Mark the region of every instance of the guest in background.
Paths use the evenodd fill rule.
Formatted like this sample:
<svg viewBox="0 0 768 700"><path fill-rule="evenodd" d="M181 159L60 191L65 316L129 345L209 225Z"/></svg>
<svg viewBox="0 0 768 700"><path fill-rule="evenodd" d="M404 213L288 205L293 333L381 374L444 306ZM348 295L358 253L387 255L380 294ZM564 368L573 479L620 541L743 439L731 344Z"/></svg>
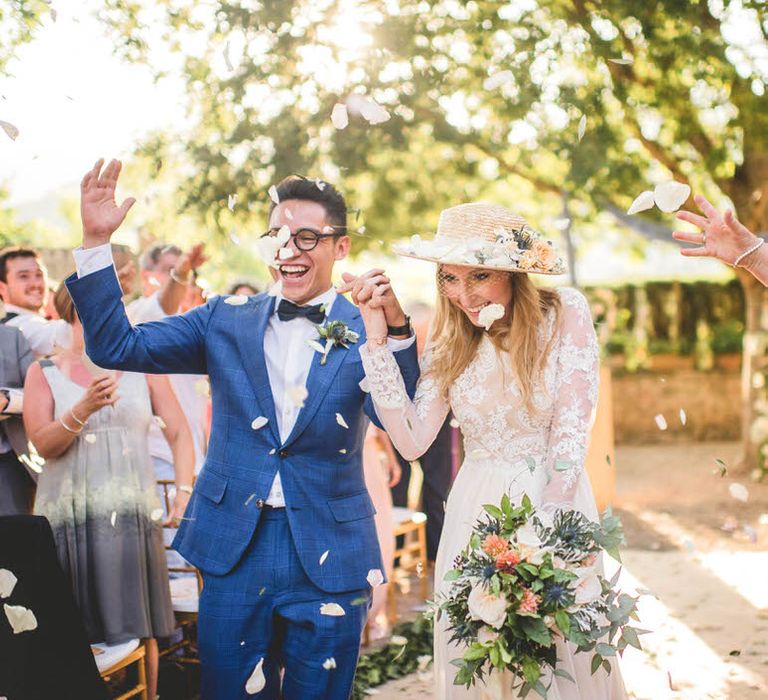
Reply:
<svg viewBox="0 0 768 700"><path fill-rule="evenodd" d="M258 294L260 292L260 288L256 285L248 281L241 281L237 281L231 285L227 293L230 295L241 295L250 296Z"/></svg>
<svg viewBox="0 0 768 700"><path fill-rule="evenodd" d="M390 490L399 481L401 474L397 456L386 433L374 425L370 425L366 435L363 450L363 463L366 486L370 495L376 512L374 518L385 571L388 582L373 589L372 604L368 614L368 626L370 639L378 639L387 635L389 628L386 612L387 593L389 586L393 585L391 578L393 573L395 544L392 496Z"/></svg>
<svg viewBox="0 0 768 700"><path fill-rule="evenodd" d="M175 628L162 535L162 511L155 489L155 478L147 447L147 432L155 414L163 420L165 435L172 448L177 489L171 517L180 520L192 490L194 456L188 426L166 377L101 371L85 356L82 329L66 287L61 286L54 297L59 316L72 327L72 345L49 360L43 360L30 366L25 385L24 422L28 436L46 462L39 479L35 513L46 517L53 528L59 559L70 580L91 642L116 644L136 638L147 639L149 697L156 697L158 654L156 638L170 636Z"/></svg>
<svg viewBox="0 0 768 700"><path fill-rule="evenodd" d="M24 378L33 359L32 351L22 333L16 328L0 325L0 399L0 516L7 515L30 514L33 508L37 476L27 457L24 464L18 457L28 455L27 440L22 420Z"/></svg>

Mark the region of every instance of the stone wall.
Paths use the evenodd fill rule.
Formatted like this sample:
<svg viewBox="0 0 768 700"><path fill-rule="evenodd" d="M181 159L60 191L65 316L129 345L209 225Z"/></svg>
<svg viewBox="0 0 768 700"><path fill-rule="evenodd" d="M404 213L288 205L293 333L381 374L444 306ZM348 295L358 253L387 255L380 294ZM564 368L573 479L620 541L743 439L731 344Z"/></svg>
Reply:
<svg viewBox="0 0 768 700"><path fill-rule="evenodd" d="M732 371L699 372L694 370L679 370L663 373L650 372L633 374L613 372L613 396L615 439L617 444L644 444L687 441L723 440L738 440L740 436L740 373ZM663 431L658 426L654 417L660 414L664 416L668 427ZM686 412L686 425L681 424L680 409Z"/></svg>

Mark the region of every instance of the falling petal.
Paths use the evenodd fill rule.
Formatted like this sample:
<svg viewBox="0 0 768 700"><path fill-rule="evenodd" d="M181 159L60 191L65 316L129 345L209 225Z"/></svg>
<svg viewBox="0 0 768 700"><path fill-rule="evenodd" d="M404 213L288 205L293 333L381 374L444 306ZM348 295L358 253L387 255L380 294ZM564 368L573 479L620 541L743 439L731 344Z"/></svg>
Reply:
<svg viewBox="0 0 768 700"><path fill-rule="evenodd" d="M113 511L111 515L110 522L112 527L114 528L116 524L116 519L117 515L116 511Z"/></svg>
<svg viewBox="0 0 768 700"><path fill-rule="evenodd" d="M406 645L408 642L407 638L400 635L394 635L389 639L390 643L395 645L402 646Z"/></svg>
<svg viewBox="0 0 768 700"><path fill-rule="evenodd" d="M683 205L690 195L691 189L689 185L674 181L668 181L657 185L654 191L654 199L656 204L661 211L668 213L676 211Z"/></svg>
<svg viewBox="0 0 768 700"><path fill-rule="evenodd" d="M259 416L252 421L251 426L252 430L257 430L263 427L268 423L268 419L263 416Z"/></svg>
<svg viewBox="0 0 768 700"><path fill-rule="evenodd" d="M156 277L152 276L151 276L148 281L151 286L160 287L162 286L158 279Z"/></svg>
<svg viewBox="0 0 768 700"><path fill-rule="evenodd" d="M10 139L15 141L19 134L19 129L12 124L6 121L0 120L0 126L5 132Z"/></svg>
<svg viewBox="0 0 768 700"><path fill-rule="evenodd" d="M327 551L324 551L319 560L319 565L322 566L326 560L329 554L329 550L325 550Z"/></svg>
<svg viewBox="0 0 768 700"><path fill-rule="evenodd" d="M366 227L364 225L362 226L361 226L357 229L357 233L361 235L364 235L366 231Z"/></svg>
<svg viewBox="0 0 768 700"><path fill-rule="evenodd" d="M255 667L252 673L246 682L245 689L248 694L253 695L263 690L266 684L266 680L263 671L264 658L261 658Z"/></svg>
<svg viewBox="0 0 768 700"><path fill-rule="evenodd" d="M155 508L150 514L150 516L151 520L155 522L160 520L162 518L163 514L163 509L161 508Z"/></svg>
<svg viewBox="0 0 768 700"><path fill-rule="evenodd" d="M484 80L483 85L483 89L487 91L492 91L505 84L514 80L514 75L512 71L508 70L502 70L491 75Z"/></svg>
<svg viewBox="0 0 768 700"><path fill-rule="evenodd" d="M349 122L347 110L345 105L341 103L338 103L334 105L331 116L332 123L335 128L340 130L345 129Z"/></svg>
<svg viewBox="0 0 768 700"><path fill-rule="evenodd" d="M289 259L295 256L294 251L289 248L281 247L278 252L278 256L280 260L284 260Z"/></svg>
<svg viewBox="0 0 768 700"><path fill-rule="evenodd" d="M250 502L254 499L256 494L254 493L253 493L249 495L244 504L244 506L248 506Z"/></svg>
<svg viewBox="0 0 768 700"><path fill-rule="evenodd" d="M315 179L315 184L320 191L323 192L326 186L326 183L319 179Z"/></svg>
<svg viewBox="0 0 768 700"><path fill-rule="evenodd" d="M9 569L0 569L0 598L9 598L17 582L17 578Z"/></svg>
<svg viewBox="0 0 768 700"><path fill-rule="evenodd" d="M662 414L657 414L654 419L657 426L661 431L667 430L668 425L666 419Z"/></svg>
<svg viewBox="0 0 768 700"><path fill-rule="evenodd" d="M292 404L298 408L302 408L308 395L308 391L304 385L293 385L288 387L287 391L288 397Z"/></svg>
<svg viewBox="0 0 768 700"><path fill-rule="evenodd" d="M359 388L365 393L370 393L370 386L369 381L367 377L364 377L359 383Z"/></svg>
<svg viewBox="0 0 768 700"><path fill-rule="evenodd" d="M384 577L382 571L379 569L371 569L368 573L366 579L370 586L375 588L384 583Z"/></svg>
<svg viewBox="0 0 768 700"><path fill-rule="evenodd" d="M684 427L687 423L687 415L684 409L682 407L679 412L679 415L681 423Z"/></svg>
<svg viewBox="0 0 768 700"><path fill-rule="evenodd" d="M288 209L285 210L285 215L288 220L293 220L293 216L292 212Z"/></svg>
<svg viewBox="0 0 768 700"><path fill-rule="evenodd" d="M360 112L364 119L371 125L375 125L386 122L390 119L390 115L388 111L374 100L370 98L366 98L361 104L360 108Z"/></svg>
<svg viewBox="0 0 768 700"><path fill-rule="evenodd" d="M276 453L276 449L274 448L272 448L269 452L268 454L270 455L274 455Z"/></svg>
<svg viewBox="0 0 768 700"><path fill-rule="evenodd" d="M231 42L227 41L223 53L224 60L228 71L233 72L234 68L231 62L230 53L229 55L230 49L230 43Z"/></svg>
<svg viewBox="0 0 768 700"><path fill-rule="evenodd" d="M506 312L504 305L493 303L483 307L478 315L478 322L483 325L486 331L489 330L493 323L497 320L502 319Z"/></svg>
<svg viewBox="0 0 768 700"><path fill-rule="evenodd" d="M198 396L205 397L210 397L210 385L207 379L198 379L194 384L194 388L195 392Z"/></svg>
<svg viewBox="0 0 768 700"><path fill-rule="evenodd" d="M17 605L12 605L4 604L4 610L14 634L19 634L27 631L31 631L36 629L38 625L36 618L32 611L23 606Z"/></svg>
<svg viewBox="0 0 768 700"><path fill-rule="evenodd" d="M607 59L608 61L618 65L633 65L633 59L629 58L625 58L611 58Z"/></svg>
<svg viewBox="0 0 768 700"><path fill-rule="evenodd" d="M96 441L96 435L93 433L87 433L84 437L85 441L90 444L94 444Z"/></svg>
<svg viewBox="0 0 768 700"><path fill-rule="evenodd" d="M587 120L586 113L580 117L577 132L577 138L580 143L586 133Z"/></svg>
<svg viewBox="0 0 768 700"><path fill-rule="evenodd" d="M334 658L332 657L328 657L323 663L323 668L327 670L329 670L337 668L336 662Z"/></svg>
<svg viewBox="0 0 768 700"><path fill-rule="evenodd" d="M291 231L289 226L283 224L280 228L276 236L277 242L282 246L286 244L290 240L291 236Z"/></svg>
<svg viewBox="0 0 768 700"><path fill-rule="evenodd" d="M339 450L340 455L341 454L347 454L347 450L343 448Z"/></svg>
<svg viewBox="0 0 768 700"><path fill-rule="evenodd" d="M335 603L323 603L320 608L320 614L327 616L345 616L345 611L339 604Z"/></svg>
<svg viewBox="0 0 768 700"><path fill-rule="evenodd" d="M281 245L275 237L268 236L257 239L255 244L257 253L262 260L268 265L272 267L276 267L275 261L278 251L281 247Z"/></svg>
<svg viewBox="0 0 768 700"><path fill-rule="evenodd" d="M450 427L455 428L459 428L460 424L458 420L455 418L451 418L449 422Z"/></svg>
<svg viewBox="0 0 768 700"><path fill-rule="evenodd" d="M336 413L336 420L337 424L346 429L350 429L344 418L340 413Z"/></svg>
<svg viewBox="0 0 768 700"><path fill-rule="evenodd" d="M641 193L632 203L627 212L628 215L633 215L639 212L650 209L654 206L655 203L653 191L647 190Z"/></svg>
<svg viewBox="0 0 768 700"><path fill-rule="evenodd" d="M735 499L742 502L747 502L749 497L749 493L747 488L741 484L737 483L733 483L729 485L729 491L731 496Z"/></svg>
<svg viewBox="0 0 768 700"><path fill-rule="evenodd" d="M275 205L279 204L279 195L276 186L272 185L268 190L268 195Z"/></svg>
<svg viewBox="0 0 768 700"><path fill-rule="evenodd" d="M167 426L162 417L158 415L154 415L153 418L154 422L162 429L166 429Z"/></svg>
<svg viewBox="0 0 768 700"><path fill-rule="evenodd" d="M237 196L236 194L232 194L228 196L228 209L233 212L236 202Z"/></svg>

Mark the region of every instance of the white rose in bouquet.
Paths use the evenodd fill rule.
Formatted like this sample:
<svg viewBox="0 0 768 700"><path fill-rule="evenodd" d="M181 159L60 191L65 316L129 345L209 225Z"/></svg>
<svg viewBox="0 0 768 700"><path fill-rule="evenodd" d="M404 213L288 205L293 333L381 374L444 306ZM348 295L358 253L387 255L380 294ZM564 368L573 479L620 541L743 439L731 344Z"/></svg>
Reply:
<svg viewBox="0 0 768 700"><path fill-rule="evenodd" d="M470 613L470 617L474 620L481 620L497 630L501 628L506 618L506 612L508 605L508 601L503 595L497 596L493 595L481 582L477 582L473 587L468 597L468 608Z"/></svg>
<svg viewBox="0 0 768 700"><path fill-rule="evenodd" d="M575 581L575 602L580 605L592 603L600 597L602 593L602 586L597 573L594 567L576 567L571 570L580 577Z"/></svg>

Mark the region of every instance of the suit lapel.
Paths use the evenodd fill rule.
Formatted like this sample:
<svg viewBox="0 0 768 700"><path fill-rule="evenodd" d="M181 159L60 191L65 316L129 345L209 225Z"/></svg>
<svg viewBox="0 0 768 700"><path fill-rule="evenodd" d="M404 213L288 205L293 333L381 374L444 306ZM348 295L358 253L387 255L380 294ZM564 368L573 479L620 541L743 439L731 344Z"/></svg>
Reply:
<svg viewBox="0 0 768 700"><path fill-rule="evenodd" d="M304 406L300 411L293 429L286 441L285 446L297 439L310 423L324 400L330 386L349 353L353 351L354 344L350 344L348 349L338 346L333 347L330 351L325 364L321 366L321 353L314 354L306 385L308 396ZM353 321L360 318L358 309L340 294L335 300L327 321L339 320L344 322L353 330L361 331Z"/></svg>
<svg viewBox="0 0 768 700"><path fill-rule="evenodd" d="M275 296L265 296L254 304L247 304L237 307L236 320L237 325L236 332L237 342L244 367L252 385L262 415L268 419L268 426L279 443L279 433L274 402L264 355L264 335L275 304Z"/></svg>

